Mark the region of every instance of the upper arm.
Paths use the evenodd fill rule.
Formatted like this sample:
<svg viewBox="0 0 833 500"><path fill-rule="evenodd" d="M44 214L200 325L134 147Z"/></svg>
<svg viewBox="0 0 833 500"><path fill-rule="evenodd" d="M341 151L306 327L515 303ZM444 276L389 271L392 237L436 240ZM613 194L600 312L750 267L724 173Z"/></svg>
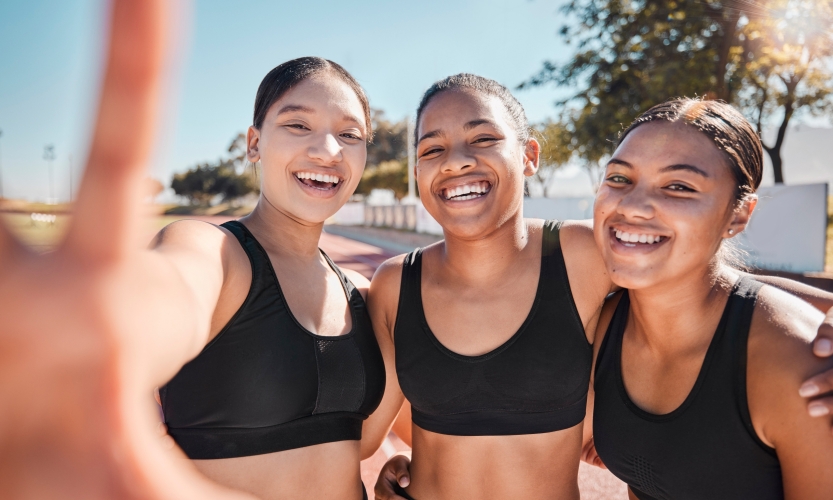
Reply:
<svg viewBox="0 0 833 500"><path fill-rule="evenodd" d="M199 312L197 320L201 326L199 330L205 334L204 338L197 339L198 349L202 348L208 340L213 315L225 281L226 271L229 266L230 255L229 248L233 248L225 230L203 222L191 220L184 220L172 223L161 230L154 239L151 245L152 252L161 257L171 266L171 271L180 277L186 289L191 292ZM236 245L238 251L244 254L243 249Z"/></svg>
<svg viewBox="0 0 833 500"><path fill-rule="evenodd" d="M393 336L399 297L402 268L404 255L388 260L379 267L373 277L367 297L367 303L375 334L383 357L386 373L385 393L379 406L363 425L362 448L361 453L363 459L371 456L384 440L400 410L404 399L399 386L396 372Z"/></svg>
<svg viewBox="0 0 833 500"><path fill-rule="evenodd" d="M583 441L586 445L593 437L593 427L594 399L595 393L594 389L595 373L595 368L599 353L600 348L603 341L609 324L612 318L619 301L623 293L617 293L610 296L606 299L599 316L599 320L595 328L593 351L593 360L590 381L590 386L588 392L588 399L583 431Z"/></svg>
<svg viewBox="0 0 833 500"><path fill-rule="evenodd" d="M828 473L833 462L833 439L826 419L811 418L806 411L806 401L797 393L802 381L814 374L831 367L831 360L820 360L813 355L810 344L823 317L818 311L794 297L775 289L764 287L760 293L750 332L748 359L748 403L755 430L764 442L775 448L780 462L786 497L793 499L827 498L833 489L833 476Z"/></svg>
<svg viewBox="0 0 833 500"><path fill-rule="evenodd" d="M604 261L593 236L592 221L566 221L562 226L560 235L561 245L571 290L575 302L589 341L592 343L596 325L605 297L616 288L611 281Z"/></svg>

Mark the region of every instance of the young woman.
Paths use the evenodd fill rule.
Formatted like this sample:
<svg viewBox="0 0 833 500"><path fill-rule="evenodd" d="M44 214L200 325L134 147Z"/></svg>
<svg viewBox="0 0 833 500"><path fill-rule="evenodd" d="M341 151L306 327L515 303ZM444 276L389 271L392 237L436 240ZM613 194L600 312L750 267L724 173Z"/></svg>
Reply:
<svg viewBox="0 0 833 500"><path fill-rule="evenodd" d="M594 206L595 236L613 283L627 289L605 305L596 340L598 354L595 371L594 445L602 462L630 487L631 499L828 499L833 491L833 439L827 422L811 418L797 390L802 380L831 365L814 357L809 345L823 319L822 314L797 298L738 274L721 256L724 243L744 230L755 207L763 167L761 144L752 126L732 107L721 102L680 99L658 105L643 114L626 130L608 166Z"/></svg>
<svg viewBox="0 0 833 500"><path fill-rule="evenodd" d="M399 457L388 464L375 490L378 498L392 498L394 487L401 498L578 498L577 475L590 370L589 346L605 296L614 288L588 224L578 222L556 223L522 219L523 176L533 174L537 165L538 142L529 137L522 108L506 89L492 81L472 75L457 75L436 83L426 92L417 114L417 178L423 203L444 229L445 241L385 263L372 280L369 300L380 343L394 343L399 386L413 407L413 459L408 473L405 460ZM407 492L394 482L406 475Z"/></svg>
<svg viewBox="0 0 833 500"><path fill-rule="evenodd" d="M589 223L556 224L522 218L524 178L536 172L540 145L530 135L522 107L503 86L484 78L463 73L435 83L425 94L417 112L417 177L423 205L444 228L445 241L385 263L373 278L368 302L381 345L394 345L398 384L413 407L413 459L407 495L420 499L509 498L578 498L577 474L592 354L592 337L601 306L612 285L597 251Z"/></svg>
<svg viewBox="0 0 833 500"><path fill-rule="evenodd" d="M210 327L203 350L159 391L168 432L201 472L220 483L265 498L361 498L359 462L373 453L383 439L398 408L366 420L381 402L385 385L385 367L362 296L368 282L355 272L339 270L317 246L324 222L348 200L362 176L371 129L367 99L356 81L341 66L321 58L306 57L283 63L266 75L257 92L253 122L247 133L247 159L261 164L261 196L252 214L219 227L195 221L179 221L161 231L152 249L167 257L192 286L210 313Z"/></svg>

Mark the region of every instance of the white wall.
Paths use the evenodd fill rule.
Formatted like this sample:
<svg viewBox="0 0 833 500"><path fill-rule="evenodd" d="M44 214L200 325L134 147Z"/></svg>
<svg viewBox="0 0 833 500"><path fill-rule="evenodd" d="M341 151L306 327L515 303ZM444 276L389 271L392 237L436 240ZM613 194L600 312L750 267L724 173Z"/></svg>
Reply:
<svg viewBox="0 0 833 500"><path fill-rule="evenodd" d="M736 238L740 247L748 252L747 263L757 268L798 272L823 272L826 247L828 185L826 183L799 185L781 185L761 188L758 192L759 201L750 223L746 230Z"/></svg>

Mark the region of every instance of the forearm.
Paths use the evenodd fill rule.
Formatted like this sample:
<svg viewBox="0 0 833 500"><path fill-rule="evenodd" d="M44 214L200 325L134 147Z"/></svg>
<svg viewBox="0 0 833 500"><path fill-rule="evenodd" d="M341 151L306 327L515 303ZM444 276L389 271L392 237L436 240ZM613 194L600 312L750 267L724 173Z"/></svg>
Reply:
<svg viewBox="0 0 833 500"><path fill-rule="evenodd" d="M833 293L825 291L815 287L786 278L766 275L748 275L758 281L777 288L796 296L809 303L814 307L819 310L826 313L833 307Z"/></svg>

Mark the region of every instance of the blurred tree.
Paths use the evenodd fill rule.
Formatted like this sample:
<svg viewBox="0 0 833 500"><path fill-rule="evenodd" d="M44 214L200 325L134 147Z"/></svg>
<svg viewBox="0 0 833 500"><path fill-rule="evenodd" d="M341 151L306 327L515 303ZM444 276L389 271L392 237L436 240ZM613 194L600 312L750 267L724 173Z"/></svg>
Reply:
<svg viewBox="0 0 833 500"><path fill-rule="evenodd" d="M230 156L220 159L215 163L208 163L200 164L184 172L174 175L171 185L177 195L184 196L192 205L210 205L213 200L218 197L225 202L233 202L246 195L258 192L259 188L254 173L245 170L245 136L239 134L232 141L228 149Z"/></svg>
<svg viewBox="0 0 833 500"><path fill-rule="evenodd" d="M802 76L804 101L789 98L789 84L781 90L772 90L779 85L775 74L764 69L775 65L760 63L767 52L776 60L775 54L792 50L789 43L778 43L761 25L784 29L785 23L800 26L785 13L797 10L813 10L830 41L830 0L572 0L561 9L575 21L560 28L560 34L567 43L576 45L576 53L562 66L547 60L540 72L521 84L519 88L554 84L561 87L578 88L578 92L556 103L559 124L569 133L562 145L592 171L599 169L614 148L619 132L641 112L669 98L680 96L719 98L738 105L747 112L763 102L760 127L766 126L773 114L784 113L787 122L801 105L821 110L824 98L832 76L818 68L829 67L830 56L816 48L813 78ZM747 90L755 80L762 89L758 100ZM783 64L778 74L787 75L781 82L789 81L801 71L784 73ZM779 132L780 139L768 151L780 150L784 135ZM751 42L756 33L764 41ZM806 51L798 60L810 60ZM821 28L816 39L824 40Z"/></svg>
<svg viewBox="0 0 833 500"><path fill-rule="evenodd" d="M573 155L571 144L572 136L562 122L547 121L533 127L533 135L539 142L541 147L539 167L535 175L527 179L528 187L535 186L534 190L542 195L547 196L550 184L557 170L568 163Z"/></svg>
<svg viewBox="0 0 833 500"><path fill-rule="evenodd" d="M774 141L764 141L764 148L771 160L776 184L784 181L781 151L789 124L796 112L804 111L813 115L829 114L833 108L833 1L793 0L768 0L766 13L753 16L738 30L742 51L737 56L746 68L744 81L749 85L740 92L737 101L762 135L764 125L779 121Z"/></svg>
<svg viewBox="0 0 833 500"><path fill-rule="evenodd" d="M368 166L364 172L356 193L367 195L374 189L389 189L393 190L399 200L408 194L408 181L407 160L390 160L374 166Z"/></svg>
<svg viewBox="0 0 833 500"><path fill-rule="evenodd" d="M406 197L408 190L407 159L407 121L392 122L386 119L382 110L374 109L372 115L374 134L373 138L367 149L367 164L361 181L355 193L367 195L373 189L380 188L393 190L398 198Z"/></svg>

